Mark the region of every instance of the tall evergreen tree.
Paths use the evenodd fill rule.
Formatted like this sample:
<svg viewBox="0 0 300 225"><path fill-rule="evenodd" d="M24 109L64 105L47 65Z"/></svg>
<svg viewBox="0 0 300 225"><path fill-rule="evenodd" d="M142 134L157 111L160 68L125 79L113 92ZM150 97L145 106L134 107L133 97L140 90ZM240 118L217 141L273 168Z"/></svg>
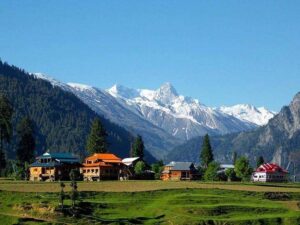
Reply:
<svg viewBox="0 0 300 225"><path fill-rule="evenodd" d="M105 129L98 118L96 118L93 122L92 124L91 131L88 137L87 142L86 148L87 150L90 154L97 153L106 153L107 151L107 145L106 138L107 134Z"/></svg>
<svg viewBox="0 0 300 225"><path fill-rule="evenodd" d="M207 168L210 162L211 163L214 159L212 149L210 142L209 136L207 133L204 137L204 138L200 155L200 161L202 162L202 166L205 168Z"/></svg>
<svg viewBox="0 0 300 225"><path fill-rule="evenodd" d="M27 117L26 117L21 120L17 127L17 133L19 141L18 140L17 149L17 158L21 167L24 167L25 163L31 163L34 159L35 142L34 133L34 129L33 122Z"/></svg>
<svg viewBox="0 0 300 225"><path fill-rule="evenodd" d="M144 154L144 144L141 136L139 135L138 135L135 140L132 146L132 157L140 157L141 160L143 160Z"/></svg>
<svg viewBox="0 0 300 225"><path fill-rule="evenodd" d="M258 167L263 164L264 164L264 158L261 156L260 156L257 158L256 165Z"/></svg>
<svg viewBox="0 0 300 225"><path fill-rule="evenodd" d="M13 109L9 101L5 96L1 95L0 96L0 175L1 177L2 168L3 170L6 166L6 160L4 150L4 142L10 142L10 141L12 134L12 124L11 120L12 120Z"/></svg>

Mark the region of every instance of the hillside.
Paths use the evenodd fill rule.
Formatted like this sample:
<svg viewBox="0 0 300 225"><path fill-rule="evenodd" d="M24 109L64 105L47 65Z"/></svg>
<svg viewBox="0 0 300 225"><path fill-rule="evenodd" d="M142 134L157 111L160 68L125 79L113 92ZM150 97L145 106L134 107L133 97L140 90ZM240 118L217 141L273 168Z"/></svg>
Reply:
<svg viewBox="0 0 300 225"><path fill-rule="evenodd" d="M0 93L6 95L12 103L14 109L13 122L14 129L21 118L27 115L32 119L36 127L36 139L37 145L36 150L38 155L46 150L55 151L62 151L73 152L78 155L83 156L85 154L85 142L90 129L91 122L94 118L99 116L73 94L54 86L47 81L35 78L24 71L14 66L9 65L0 61ZM130 145L130 141L132 137L130 133L124 129L104 118L100 116L100 119L107 130L108 134L109 150L114 153L116 153L122 157L128 156ZM16 137L14 136L11 145L7 147L7 154L9 158L15 158L15 153Z"/></svg>
<svg viewBox="0 0 300 225"><path fill-rule="evenodd" d="M221 162L231 162L232 152L234 151L238 153L238 155L246 155L253 162L255 162L257 156L262 155L266 160L275 162L285 167L289 161L294 161L298 166L300 163L300 91L288 106L284 106L279 113L270 120L267 125L258 128L252 131L226 135L224 136L215 136L211 137L214 153L217 159ZM202 140L200 136L189 141L184 144L173 149L169 155L167 156L168 160L199 160L199 153Z"/></svg>

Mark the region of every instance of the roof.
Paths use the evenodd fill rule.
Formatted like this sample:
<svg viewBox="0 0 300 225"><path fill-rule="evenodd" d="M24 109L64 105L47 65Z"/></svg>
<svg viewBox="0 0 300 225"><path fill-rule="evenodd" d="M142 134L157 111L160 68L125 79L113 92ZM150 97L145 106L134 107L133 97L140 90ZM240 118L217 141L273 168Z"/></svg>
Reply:
<svg viewBox="0 0 300 225"><path fill-rule="evenodd" d="M288 171L287 171L276 164L272 163L266 163L260 166L256 169L256 172L263 172L272 173L277 172L288 173Z"/></svg>
<svg viewBox="0 0 300 225"><path fill-rule="evenodd" d="M135 161L139 159L139 157L132 157L130 158L125 158L121 161L126 165L129 166L130 165Z"/></svg>
<svg viewBox="0 0 300 225"><path fill-rule="evenodd" d="M47 152L42 155L37 157L36 156L37 161L31 164L30 163L30 167L53 167L60 166L66 163L67 164L79 164L79 159L70 153L49 153ZM43 162L43 163L39 161L41 159L55 159L50 161L52 162Z"/></svg>
<svg viewBox="0 0 300 225"><path fill-rule="evenodd" d="M56 167L61 165L61 163L56 162L42 163L41 163L37 161L35 162L31 164L30 163L30 167Z"/></svg>
<svg viewBox="0 0 300 225"><path fill-rule="evenodd" d="M191 162L175 162L173 161L171 162L165 166L171 167L170 170L190 170L192 166L193 166L195 165Z"/></svg>
<svg viewBox="0 0 300 225"><path fill-rule="evenodd" d="M76 159L78 158L73 155L74 154L68 153L61 153L59 152L55 153L51 153L47 152L42 155L37 157L37 159L45 159L49 158L62 159Z"/></svg>
<svg viewBox="0 0 300 225"><path fill-rule="evenodd" d="M222 169L227 169L231 168L234 169L234 165L232 164L220 164L219 168L220 167Z"/></svg>
<svg viewBox="0 0 300 225"><path fill-rule="evenodd" d="M85 159L87 161L92 161L92 163L84 163L83 166L86 167L90 167L101 166L110 167L115 163L119 164L122 163L121 159L116 156L116 155L109 153L94 153L94 154L90 156Z"/></svg>
<svg viewBox="0 0 300 225"><path fill-rule="evenodd" d="M99 160L104 161L102 162L115 163L120 163L122 162L120 158L119 159L116 155L109 153L96 153L91 156L87 157L85 160L87 160L94 161L98 159Z"/></svg>

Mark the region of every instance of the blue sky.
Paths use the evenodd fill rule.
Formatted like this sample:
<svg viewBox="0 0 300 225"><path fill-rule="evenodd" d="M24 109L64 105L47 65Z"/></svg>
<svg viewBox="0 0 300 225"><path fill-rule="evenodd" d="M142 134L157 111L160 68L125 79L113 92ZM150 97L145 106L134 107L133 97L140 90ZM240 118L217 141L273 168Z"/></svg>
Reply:
<svg viewBox="0 0 300 225"><path fill-rule="evenodd" d="M169 80L181 94L193 97L210 106L231 105L239 103L246 103L267 107L273 110L279 110L281 106L289 103L292 98L300 89L300 1L294 1L139 1L116 1L112 0L102 1L9 1L1 0L0 5L0 58L31 72L42 72L62 81L84 83L106 89L116 83L135 88L156 88Z"/></svg>

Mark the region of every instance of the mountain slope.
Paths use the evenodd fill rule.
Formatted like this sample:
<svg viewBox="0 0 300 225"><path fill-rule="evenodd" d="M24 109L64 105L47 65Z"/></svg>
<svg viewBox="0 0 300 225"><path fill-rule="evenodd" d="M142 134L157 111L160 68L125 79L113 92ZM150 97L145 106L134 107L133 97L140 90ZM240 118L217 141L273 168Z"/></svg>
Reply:
<svg viewBox="0 0 300 225"><path fill-rule="evenodd" d="M36 151L39 154L47 150L54 151L65 151L74 153L81 156L85 154L85 142L90 129L91 122L94 118L99 116L74 95L72 93L64 91L54 86L47 81L35 78L19 68L0 62L0 93L4 94L8 97L14 107L13 124L14 128L23 116L29 115L36 127L36 140L37 144ZM128 156L128 152L130 147L131 134L122 128L101 117L100 118L108 132L109 147L110 151L118 154L123 157ZM11 158L15 158L15 152L16 138L14 135L12 144L7 147L7 155Z"/></svg>
<svg viewBox="0 0 300 225"><path fill-rule="evenodd" d="M288 106L283 107L280 112L271 119L267 124L252 131L226 135L224 136L219 136L211 137L215 155L218 160L222 162L230 162L233 150L240 155L246 155L253 163L256 159L256 157L261 155L268 161L273 161L285 167L289 162L300 158L300 91ZM173 149L167 157L170 160L187 160L198 159L202 138L198 137L189 141L184 144ZM296 162L300 165L300 160Z"/></svg>

